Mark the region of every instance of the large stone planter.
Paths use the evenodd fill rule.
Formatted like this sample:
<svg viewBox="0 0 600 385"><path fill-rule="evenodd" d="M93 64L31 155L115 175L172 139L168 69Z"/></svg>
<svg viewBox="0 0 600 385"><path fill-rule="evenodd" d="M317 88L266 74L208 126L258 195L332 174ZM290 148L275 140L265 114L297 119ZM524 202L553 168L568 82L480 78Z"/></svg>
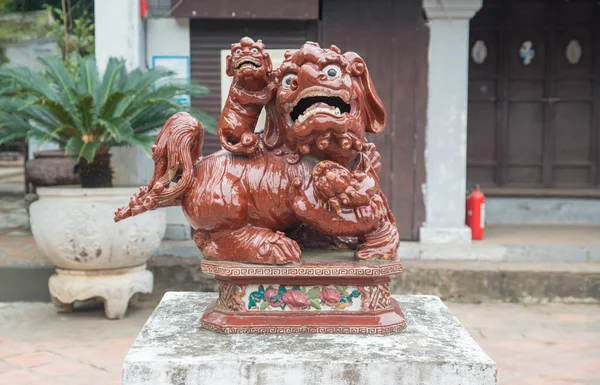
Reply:
<svg viewBox="0 0 600 385"><path fill-rule="evenodd" d="M36 188L42 186L77 185L80 184L80 177L75 172L76 161L66 157L64 151L60 150L51 150L47 151L39 151L34 153L34 159L27 161L26 166L26 170L27 180Z"/></svg>
<svg viewBox="0 0 600 385"><path fill-rule="evenodd" d="M71 311L74 302L99 297L105 301L105 310L107 318L123 318L130 299L137 292L148 293L152 291L153 281L152 273L145 269L145 264L159 246L166 230L166 211L160 210L147 213L115 224L113 218L115 209L127 201L136 190L132 188L102 188L86 189L75 187L50 187L38 189L39 200L33 203L30 208L31 229L39 249L57 268L57 273L49 279L49 287L53 302L59 311Z"/></svg>

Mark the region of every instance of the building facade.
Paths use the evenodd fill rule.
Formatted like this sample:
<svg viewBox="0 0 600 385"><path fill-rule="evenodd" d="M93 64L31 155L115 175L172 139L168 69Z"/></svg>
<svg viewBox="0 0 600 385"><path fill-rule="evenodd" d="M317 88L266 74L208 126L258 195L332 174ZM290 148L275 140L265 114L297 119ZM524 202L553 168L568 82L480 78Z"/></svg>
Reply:
<svg viewBox="0 0 600 385"><path fill-rule="evenodd" d="M174 65L187 66L187 77L211 88L209 97L190 101L218 118L222 101L221 93L228 86L222 77L222 51L245 35L262 40L270 50L296 49L307 40L317 41L323 46L336 45L344 51L355 51L364 58L389 116L385 132L371 138L383 156L382 187L389 199L403 239L437 243L468 243L472 235L465 225L465 194L472 185L480 184L492 195L531 196L594 193L600 182L599 130L596 116L598 66L598 4L587 0L518 1L444 0L297 0L293 1L261 0L251 1L149 0L149 10L144 16L138 0L96 0L96 53L101 64L111 56L124 56L131 67L151 68L160 60L171 60ZM137 168L127 170L127 182L142 183L149 177L152 165L139 153L121 155ZM220 148L215 136L205 140L205 154Z"/></svg>

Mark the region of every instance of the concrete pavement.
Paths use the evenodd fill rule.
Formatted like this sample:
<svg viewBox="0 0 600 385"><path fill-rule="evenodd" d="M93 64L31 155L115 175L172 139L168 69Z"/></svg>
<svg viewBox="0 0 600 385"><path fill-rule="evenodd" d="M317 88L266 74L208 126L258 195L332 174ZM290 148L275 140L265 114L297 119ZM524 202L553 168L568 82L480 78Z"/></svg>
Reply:
<svg viewBox="0 0 600 385"><path fill-rule="evenodd" d="M77 311L71 314L56 314L49 303L2 303L0 307L0 384L23 385L39 385L74 384L96 385L119 384L122 360L139 331L152 311L152 306L147 303L134 304L123 321L111 321L104 318L102 310L98 308ZM451 309L483 348L497 363L499 384L548 385L600 384L600 306L576 304L548 304L530 305L489 302L482 304L469 304L447 303Z"/></svg>

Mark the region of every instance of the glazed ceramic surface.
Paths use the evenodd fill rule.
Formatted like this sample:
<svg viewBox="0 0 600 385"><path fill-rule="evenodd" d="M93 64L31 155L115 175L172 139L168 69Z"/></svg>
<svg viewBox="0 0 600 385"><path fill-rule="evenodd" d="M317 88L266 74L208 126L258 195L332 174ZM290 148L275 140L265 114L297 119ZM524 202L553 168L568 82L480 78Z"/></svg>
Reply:
<svg viewBox="0 0 600 385"><path fill-rule="evenodd" d="M355 239L355 259L368 261L393 259L400 242L394 217L379 184L380 155L365 133L380 133L386 125L386 114L363 59L354 52L342 53L338 47L322 48L316 43L308 42L295 52L287 52L280 68L274 71L263 43L244 37L240 42L232 45L227 61L227 73L234 78L218 125L219 137L225 149L212 154L201 154L204 132L201 122L186 113L177 113L165 123L152 148L155 170L150 183L133 195L129 203L116 211L115 222L165 206L180 206L195 231L194 241L206 259L235 261L262 264L285 264L299 261L302 253L298 243L287 235L304 224L328 236ZM253 131L263 105L267 113L265 132L259 136Z"/></svg>

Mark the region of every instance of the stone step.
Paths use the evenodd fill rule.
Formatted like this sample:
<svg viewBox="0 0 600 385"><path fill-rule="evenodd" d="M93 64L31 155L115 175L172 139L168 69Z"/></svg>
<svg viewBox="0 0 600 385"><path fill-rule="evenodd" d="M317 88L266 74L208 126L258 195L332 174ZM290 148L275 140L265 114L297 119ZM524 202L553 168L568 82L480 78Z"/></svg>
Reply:
<svg viewBox="0 0 600 385"><path fill-rule="evenodd" d="M446 299L462 302L480 302L488 300L499 300L509 302L535 303L544 302L600 303L600 264L583 263L506 262L435 260L404 260L404 273L399 277L392 279L392 292L396 294L431 294ZM148 263L155 276L155 291L148 299L159 300L166 291L217 291L215 279L200 272L200 257L174 257L155 257Z"/></svg>
<svg viewBox="0 0 600 385"><path fill-rule="evenodd" d="M599 191L596 189L584 190L577 189L572 191L567 191L568 194L581 194L577 197L542 197L538 196L530 197L498 196L488 197L486 201L486 224L510 224L514 223L527 224L589 224L596 225L600 224L600 218L598 214L600 210L600 201L598 197ZM544 190L536 190L536 194L543 194ZM545 191L551 192L555 190L549 189ZM504 193L510 193L509 189Z"/></svg>
<svg viewBox="0 0 600 385"><path fill-rule="evenodd" d="M600 302L600 237L596 237L598 227L556 226L499 226L489 228L488 238L481 242L474 242L469 245L426 245L415 242L401 242L400 254L406 273L394 281L394 292L398 294L432 294L448 299L469 302L483 301L488 299L523 302L551 301ZM24 232L13 232L0 236L0 301L16 301L49 300L47 280L54 270L40 254L31 235ZM148 263L155 275L155 291L150 299L160 299L164 292L172 290L205 291L216 291L215 281L200 272L200 255L192 240L186 241L163 241L156 256Z"/></svg>
<svg viewBox="0 0 600 385"><path fill-rule="evenodd" d="M392 280L392 291L396 294L429 294L439 296L444 299L460 302L481 302L489 300L530 303L549 302L584 303L600 303L600 264L586 263L505 262L437 260L404 260L404 274ZM150 260L149 267L155 277L154 291L151 295L143 296L144 300L157 301L168 291L217 291L215 279L200 272L200 256L190 257L157 256ZM47 280L54 271L51 266L26 265L12 266L0 266L0 302L23 301L50 301Z"/></svg>
<svg viewBox="0 0 600 385"><path fill-rule="evenodd" d="M459 302L480 302L488 300L499 300L507 302L538 303L543 302L592 303L600 303L600 264L586 263L502 262L472 261L421 261L409 260L404 262L404 273L397 279L392 281L392 292L400 294L430 294Z"/></svg>

